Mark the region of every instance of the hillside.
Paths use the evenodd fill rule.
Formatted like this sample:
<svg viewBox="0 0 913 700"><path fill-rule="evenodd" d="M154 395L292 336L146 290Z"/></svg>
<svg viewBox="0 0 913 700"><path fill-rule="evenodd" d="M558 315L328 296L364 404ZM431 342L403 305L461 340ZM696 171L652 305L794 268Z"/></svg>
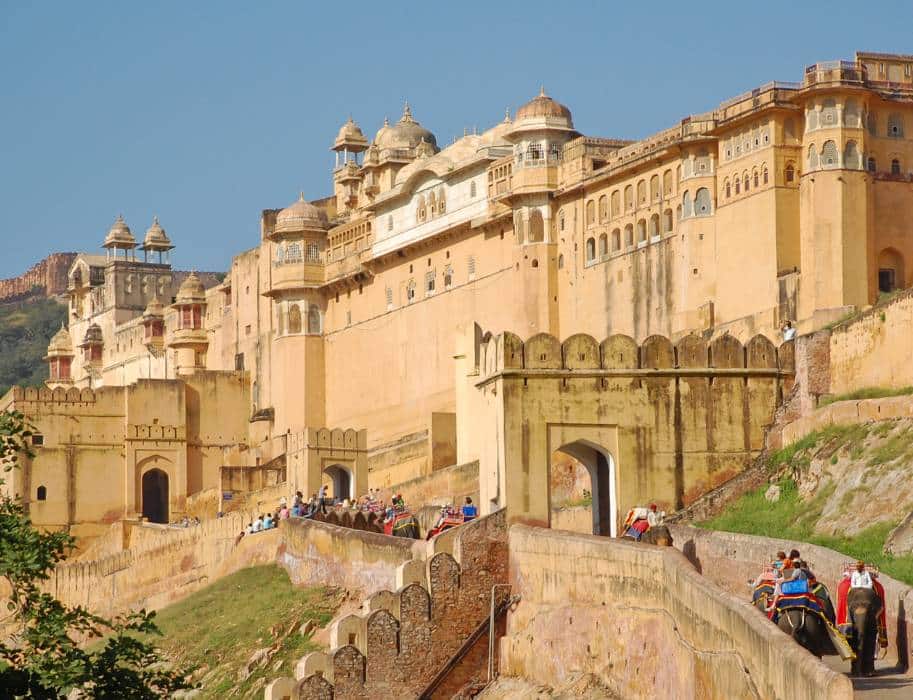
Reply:
<svg viewBox="0 0 913 700"><path fill-rule="evenodd" d="M0 397L13 385L18 384L24 386L41 386L47 377L47 368L43 360L50 339L66 320L67 306L55 300L37 297L29 300L12 303L0 304Z"/></svg>
<svg viewBox="0 0 913 700"><path fill-rule="evenodd" d="M328 623L343 597L338 589L293 587L286 573L274 564L245 569L225 578L158 612L155 619L165 637L153 640L178 667L196 667L194 679L202 683L200 698L261 698L265 684L278 676L294 674L294 664L307 652L320 648L311 638L311 632L304 636L299 631L310 622L315 632Z"/></svg>
<svg viewBox="0 0 913 700"><path fill-rule="evenodd" d="M747 494L728 506L719 516L698 524L705 528L809 542L847 553L848 558L861 558L878 565L888 575L913 585L913 554L902 547L898 556L886 553L885 548L897 526L913 512L913 419L898 419L846 426L835 426L813 433L772 456L769 462L770 484Z"/></svg>

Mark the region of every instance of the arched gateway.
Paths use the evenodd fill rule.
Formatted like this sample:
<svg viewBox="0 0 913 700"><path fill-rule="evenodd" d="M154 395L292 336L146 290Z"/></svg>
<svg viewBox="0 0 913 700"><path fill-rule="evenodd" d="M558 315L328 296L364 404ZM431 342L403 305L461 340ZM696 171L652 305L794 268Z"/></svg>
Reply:
<svg viewBox="0 0 913 700"><path fill-rule="evenodd" d="M591 485L594 533L614 535L629 507L655 502L665 511L681 507L745 469L763 448L763 436L784 393L793 385L793 342L776 347L766 337L756 336L743 345L734 336L722 335L709 343L694 334L673 343L663 336L650 336L639 344L626 335L614 335L600 342L588 335L575 335L562 342L548 334L537 334L525 341L510 333L483 336L477 326L474 331L476 364L470 378L477 391L464 394L469 405L458 408L458 415L472 415L473 436L479 447L480 498L484 512L506 506L509 520L543 526L552 525L551 466L555 453L569 454L587 469Z"/></svg>
<svg viewBox="0 0 913 700"><path fill-rule="evenodd" d="M142 481L142 515L149 521L155 523L168 523L169 515L169 494L168 475L162 470L153 468L143 474Z"/></svg>

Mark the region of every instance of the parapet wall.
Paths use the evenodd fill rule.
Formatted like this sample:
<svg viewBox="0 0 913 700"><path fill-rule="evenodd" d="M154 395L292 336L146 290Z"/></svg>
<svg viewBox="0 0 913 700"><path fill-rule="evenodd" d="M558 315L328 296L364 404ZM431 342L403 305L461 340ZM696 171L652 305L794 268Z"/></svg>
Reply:
<svg viewBox="0 0 913 700"><path fill-rule="evenodd" d="M911 360L910 345L913 334L913 290L907 290L885 304L871 309L857 317L836 326L830 333L830 394L842 394L869 387L883 387L898 388L913 385L913 364Z"/></svg>
<svg viewBox="0 0 913 700"><path fill-rule="evenodd" d="M854 696L850 679L825 667L776 628L746 602L740 601L701 577L677 549L639 545L612 539L513 525L509 534L510 574L514 594L520 594L520 602L508 618L507 636L501 642L501 675L516 676L551 686L561 686L580 673L593 673L623 697L697 698L727 700L734 698L790 698L798 700L848 700Z"/></svg>
<svg viewBox="0 0 913 700"><path fill-rule="evenodd" d="M76 257L77 253L53 253L30 268L23 274L13 278L0 280L0 302L14 301L30 296L36 288L42 288L42 296L49 297L63 294L67 287L67 275L70 265Z"/></svg>
<svg viewBox="0 0 913 700"><path fill-rule="evenodd" d="M722 335L708 343L698 335L687 335L674 344L668 337L656 335L648 337L639 345L629 336L619 334L610 336L601 342L586 334L572 335L563 342L548 333L538 333L524 342L511 332L495 335L485 334L480 348L479 367L480 379L511 369L544 370L619 370L622 375L628 370L697 369L747 369L793 371L794 359L793 342L787 342L777 347L764 335L756 335L744 345L732 335Z"/></svg>
<svg viewBox="0 0 913 700"><path fill-rule="evenodd" d="M743 600L749 600L745 581L756 578L762 567L773 559L777 551L789 551L796 547L815 573L834 595L845 565L851 561L851 557L827 548L805 543L675 525L672 529L676 548L681 550L704 577ZM909 663L909 655L913 632L913 588L881 573L879 579L884 586L886 595L889 647L889 653L906 667Z"/></svg>
<svg viewBox="0 0 913 700"><path fill-rule="evenodd" d="M478 627L488 617L492 584L506 582L507 542L504 512L500 511L457 529L453 545L453 555L439 550L425 561L415 560L400 567L397 575L399 588L378 591L366 600L361 613L347 616L337 621L331 631L331 651L310 653L299 661L293 678L275 679L266 690L266 698L331 698L335 700L353 700L368 697L417 698Z"/></svg>

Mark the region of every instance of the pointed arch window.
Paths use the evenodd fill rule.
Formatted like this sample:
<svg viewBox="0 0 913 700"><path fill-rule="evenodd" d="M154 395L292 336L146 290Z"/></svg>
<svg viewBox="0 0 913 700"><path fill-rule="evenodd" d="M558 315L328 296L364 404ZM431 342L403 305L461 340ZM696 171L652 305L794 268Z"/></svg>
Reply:
<svg viewBox="0 0 913 700"><path fill-rule="evenodd" d="M293 304L289 306L288 317L288 332L291 334L297 334L302 332L302 321L301 312L298 304Z"/></svg>

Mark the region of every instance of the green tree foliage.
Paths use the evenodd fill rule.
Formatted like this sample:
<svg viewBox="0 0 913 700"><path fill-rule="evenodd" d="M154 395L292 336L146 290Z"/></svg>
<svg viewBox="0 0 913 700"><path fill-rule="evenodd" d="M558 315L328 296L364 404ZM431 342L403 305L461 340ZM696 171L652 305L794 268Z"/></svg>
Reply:
<svg viewBox="0 0 913 700"><path fill-rule="evenodd" d="M47 377L47 368L42 359L46 353L49 341L66 320L67 307L52 299L38 298L20 302L0 305L0 397L13 385L30 386L40 386Z"/></svg>
<svg viewBox="0 0 913 700"><path fill-rule="evenodd" d="M174 691L191 687L186 681L186 672L175 672L164 663L157 650L145 640L145 635L158 634L153 612L142 610L108 620L79 607L69 608L41 588L55 566L64 560L73 545L73 538L66 532L42 532L34 527L17 499L2 494L0 498L0 580L0 589L9 596L0 623L15 630L11 638L0 641L0 698L62 698L76 689L83 698L141 700L169 697ZM28 452L29 427L20 413L0 412L0 460L6 473L15 468L18 455ZM94 639L103 639L102 644L86 645Z"/></svg>

